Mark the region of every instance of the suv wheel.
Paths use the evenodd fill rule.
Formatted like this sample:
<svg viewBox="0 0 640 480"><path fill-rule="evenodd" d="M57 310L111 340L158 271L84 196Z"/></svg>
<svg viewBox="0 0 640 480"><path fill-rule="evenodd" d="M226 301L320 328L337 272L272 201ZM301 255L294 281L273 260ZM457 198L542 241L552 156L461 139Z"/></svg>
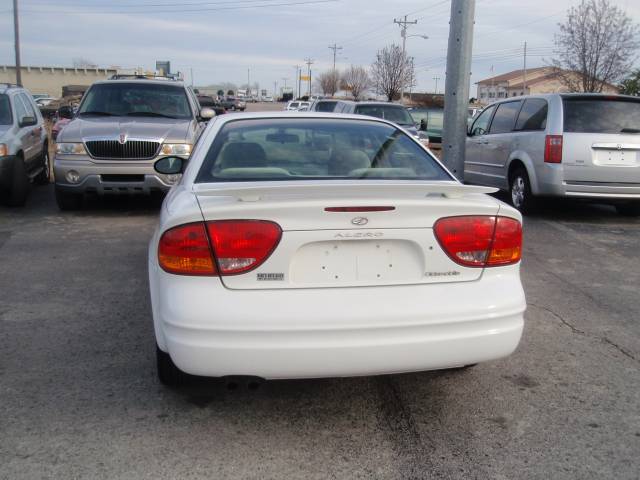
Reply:
<svg viewBox="0 0 640 480"><path fill-rule="evenodd" d="M21 156L16 156L13 163L10 189L7 200L7 205L16 207L24 205L28 196L29 184L29 179L27 175L25 164Z"/></svg>
<svg viewBox="0 0 640 480"><path fill-rule="evenodd" d="M82 194L72 193L67 192L62 190L56 186L55 190L55 194L56 202L60 210L66 211L69 210L76 210L81 208L82 204Z"/></svg>
<svg viewBox="0 0 640 480"><path fill-rule="evenodd" d="M156 345L157 374L161 383L167 386L176 387L184 383L187 375L179 369L174 363L168 353L164 352Z"/></svg>
<svg viewBox="0 0 640 480"><path fill-rule="evenodd" d="M615 207L618 213L625 216L640 216L640 201L635 203L617 204Z"/></svg>
<svg viewBox="0 0 640 480"><path fill-rule="evenodd" d="M48 145L44 144L44 150L42 156L42 163L43 169L35 178L35 182L40 185L44 185L49 184L50 180L50 167Z"/></svg>
<svg viewBox="0 0 640 480"><path fill-rule="evenodd" d="M534 202L534 198L532 194L528 175L525 169L518 167L512 174L510 177L510 186L509 191L511 199L511 204L517 209L523 213L528 213L533 210Z"/></svg>

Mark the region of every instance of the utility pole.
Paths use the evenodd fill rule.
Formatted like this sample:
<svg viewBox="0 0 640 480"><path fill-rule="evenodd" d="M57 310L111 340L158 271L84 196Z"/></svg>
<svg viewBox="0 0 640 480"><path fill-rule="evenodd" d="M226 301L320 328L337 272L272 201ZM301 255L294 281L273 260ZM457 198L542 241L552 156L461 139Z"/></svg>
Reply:
<svg viewBox="0 0 640 480"><path fill-rule="evenodd" d="M293 67L296 71L296 75L294 83L294 89L298 88L297 89L297 90L295 98L299 98L300 94L300 84L299 80L300 74L300 66L296 65Z"/></svg>
<svg viewBox="0 0 640 480"><path fill-rule="evenodd" d="M286 86L287 78L282 78L283 82L283 86L284 84L283 88L286 89Z"/></svg>
<svg viewBox="0 0 640 480"><path fill-rule="evenodd" d="M21 69L20 50L19 27L18 4L18 0L13 0L14 27L14 37L15 53L16 75L16 83L18 86L22 86Z"/></svg>
<svg viewBox="0 0 640 480"><path fill-rule="evenodd" d="M251 94L250 77L250 70L248 67L247 72L247 90L246 95L248 98Z"/></svg>
<svg viewBox="0 0 640 480"><path fill-rule="evenodd" d="M193 69L194 68L190 67L190 73L191 85L192 89L194 85L193 73Z"/></svg>
<svg viewBox="0 0 640 480"><path fill-rule="evenodd" d="M337 46L337 44L335 42L333 45L328 47L329 49L333 50L333 72L335 72L336 68L336 55L338 50L342 50L344 48L341 46Z"/></svg>
<svg viewBox="0 0 640 480"><path fill-rule="evenodd" d="M277 81L274 81L274 101L276 101L278 100L277 89Z"/></svg>
<svg viewBox="0 0 640 480"><path fill-rule="evenodd" d="M526 62L527 58L527 43L525 40L524 45L524 55L523 64L524 62L523 69L523 91L526 96L527 92L527 66Z"/></svg>
<svg viewBox="0 0 640 480"><path fill-rule="evenodd" d="M308 95L310 98L311 94L311 65L315 62L310 58L306 58L305 61L308 67Z"/></svg>
<svg viewBox="0 0 640 480"><path fill-rule="evenodd" d="M406 45L407 31L408 25L417 24L417 20L411 21L407 20L408 15L404 15L404 20L400 20L394 19L394 23L401 25L401 36L403 40L402 47L402 56L401 79L401 85L400 102L402 103L404 95L405 83L404 79L405 74L406 54Z"/></svg>
<svg viewBox="0 0 640 480"><path fill-rule="evenodd" d="M444 123L442 149L445 164L460 181L464 180L465 145L467 136L467 124L471 68L472 46L474 23L475 0L451 0L450 28L448 41L447 64L445 82Z"/></svg>
<svg viewBox="0 0 640 480"><path fill-rule="evenodd" d="M440 78L441 77L437 76L432 79L435 80L435 93L437 96L438 90L438 82Z"/></svg>

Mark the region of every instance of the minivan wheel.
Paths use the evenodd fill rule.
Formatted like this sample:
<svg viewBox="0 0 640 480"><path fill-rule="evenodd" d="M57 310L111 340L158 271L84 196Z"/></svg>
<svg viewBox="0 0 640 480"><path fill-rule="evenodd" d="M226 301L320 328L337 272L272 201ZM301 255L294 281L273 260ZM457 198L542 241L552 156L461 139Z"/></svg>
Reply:
<svg viewBox="0 0 640 480"><path fill-rule="evenodd" d="M620 215L629 216L640 216L640 202L633 203L617 204L615 207L617 211Z"/></svg>
<svg viewBox="0 0 640 480"><path fill-rule="evenodd" d="M158 377L161 383L167 386L174 387L182 385L186 378L186 374L179 369L174 363L168 353L164 352L156 345L156 360Z"/></svg>
<svg viewBox="0 0 640 480"><path fill-rule="evenodd" d="M532 211L534 204L534 199L531 190L529 178L527 172L522 168L517 168L512 174L510 178L510 190L511 202L514 207L523 213L527 213Z"/></svg>
<svg viewBox="0 0 640 480"><path fill-rule="evenodd" d="M29 188L29 180L24 162L21 156L16 156L13 163L10 189L7 200L8 206L16 207L25 205L28 194Z"/></svg>
<svg viewBox="0 0 640 480"><path fill-rule="evenodd" d="M45 143L44 150L42 156L42 163L43 169L35 178L35 182L40 185L45 185L49 184L50 180L50 168L48 147Z"/></svg>
<svg viewBox="0 0 640 480"><path fill-rule="evenodd" d="M81 208L82 204L82 194L72 193L67 192L63 190L56 186L55 189L55 194L56 202L60 210L66 211L69 210L77 210Z"/></svg>

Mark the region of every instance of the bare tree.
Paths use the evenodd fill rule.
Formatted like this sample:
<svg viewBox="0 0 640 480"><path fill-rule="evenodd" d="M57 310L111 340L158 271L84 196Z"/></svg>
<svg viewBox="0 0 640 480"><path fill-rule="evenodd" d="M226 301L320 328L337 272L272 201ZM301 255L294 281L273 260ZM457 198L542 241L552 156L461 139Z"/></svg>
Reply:
<svg viewBox="0 0 640 480"><path fill-rule="evenodd" d="M97 68L97 64L91 60L86 58L81 57L77 57L72 59L72 63L74 68Z"/></svg>
<svg viewBox="0 0 640 480"><path fill-rule="evenodd" d="M364 93L372 86L372 81L367 71L364 67L351 65L342 75L342 83L343 89L350 91L354 99L355 100L359 100Z"/></svg>
<svg viewBox="0 0 640 480"><path fill-rule="evenodd" d="M317 76L317 82L324 95L328 95L333 96L338 91L340 82L340 72L337 70L330 70L322 73Z"/></svg>
<svg viewBox="0 0 640 480"><path fill-rule="evenodd" d="M402 54L402 50L398 45L393 44L377 52L375 61L372 65L371 74L375 83L378 92L385 95L389 101L398 98L400 92L403 86L407 87L412 85L414 77L412 64L408 60L408 58Z"/></svg>
<svg viewBox="0 0 640 480"><path fill-rule="evenodd" d="M601 92L606 84L611 84L620 80L631 70L639 44L637 39L638 27L625 12L607 0L582 0L578 6L570 8L565 23L559 25L560 33L555 36L556 55L551 62L559 78L570 91L583 92Z"/></svg>

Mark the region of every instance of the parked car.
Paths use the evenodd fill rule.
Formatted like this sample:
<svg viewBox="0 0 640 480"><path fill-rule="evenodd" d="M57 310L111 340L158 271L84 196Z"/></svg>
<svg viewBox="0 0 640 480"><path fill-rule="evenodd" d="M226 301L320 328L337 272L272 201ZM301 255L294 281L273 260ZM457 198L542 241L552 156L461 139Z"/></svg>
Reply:
<svg viewBox="0 0 640 480"><path fill-rule="evenodd" d="M266 112L223 116L207 128L186 167L184 158L168 157L155 162L160 175L184 174L181 182L166 196L157 228L150 243L148 261L159 379L169 385L179 384L186 373L207 376L249 375L269 379L383 374L466 366L509 355L520 342L526 303L519 275L521 248L521 217L518 211L485 194L495 189L460 184L435 157L396 124L369 116Z"/></svg>
<svg viewBox="0 0 640 480"><path fill-rule="evenodd" d="M274 102L274 98L271 96L264 96L266 97L262 97L261 101L264 102Z"/></svg>
<svg viewBox="0 0 640 480"><path fill-rule="evenodd" d="M52 103L53 102L57 101L57 99L52 97L41 97L36 100L37 107L45 107Z"/></svg>
<svg viewBox="0 0 640 480"><path fill-rule="evenodd" d="M43 98L51 98L49 94L45 93L43 94L32 94L32 98L36 101Z"/></svg>
<svg viewBox="0 0 640 480"><path fill-rule="evenodd" d="M227 112L225 108L216 98L208 95L197 94L196 96L198 101L201 108L210 108L214 111L216 115L221 115Z"/></svg>
<svg viewBox="0 0 640 480"><path fill-rule="evenodd" d="M289 101L286 106L284 110L289 111L297 111L303 108L305 108L308 110L310 106L310 102L304 101L294 100L296 101Z"/></svg>
<svg viewBox="0 0 640 480"><path fill-rule="evenodd" d="M244 111L246 108L246 103L239 98L235 97L227 96L226 98L220 101L221 106L227 110L236 111Z"/></svg>
<svg viewBox="0 0 640 480"><path fill-rule="evenodd" d="M596 94L549 94L514 98L492 104L478 115L470 128L466 146L465 181L472 183L497 187L510 192L512 205L524 212L532 209L538 196L578 198L613 204L621 214L640 216L640 99L636 97Z"/></svg>
<svg viewBox="0 0 640 480"><path fill-rule="evenodd" d="M398 104L387 102L367 101L363 102L345 101L341 101L339 105L334 109L334 113L347 113L371 116L391 121L404 128L424 145L428 147L429 141L428 136L424 133L419 131L414 120L405 106Z"/></svg>
<svg viewBox="0 0 640 480"><path fill-rule="evenodd" d="M29 183L45 184L49 183L49 162L48 139L44 121L30 93L25 89L14 85L0 84L0 200L10 206L22 206L26 201L29 190Z"/></svg>
<svg viewBox="0 0 640 480"><path fill-rule="evenodd" d="M443 109L420 107L413 107L408 109L411 116L414 121L418 126L419 131L425 133L428 137L430 145L437 144L441 144L442 140L443 122L444 113Z"/></svg>
<svg viewBox="0 0 640 480"><path fill-rule="evenodd" d="M59 134L64 126L71 122L74 115L73 107L69 106L63 106L58 109L55 117L55 121L53 126L51 130L51 136L53 141L56 141Z"/></svg>
<svg viewBox="0 0 640 480"><path fill-rule="evenodd" d="M188 158L207 121L215 115L213 110L200 107L194 92L180 81L139 78L121 76L114 79L94 83L86 93L73 120L61 131L57 139L56 152L54 163L56 200L61 210L81 208L83 193L110 194L145 194L168 191L180 178L174 176L159 175L152 166L158 158L177 155L183 158Z"/></svg>

